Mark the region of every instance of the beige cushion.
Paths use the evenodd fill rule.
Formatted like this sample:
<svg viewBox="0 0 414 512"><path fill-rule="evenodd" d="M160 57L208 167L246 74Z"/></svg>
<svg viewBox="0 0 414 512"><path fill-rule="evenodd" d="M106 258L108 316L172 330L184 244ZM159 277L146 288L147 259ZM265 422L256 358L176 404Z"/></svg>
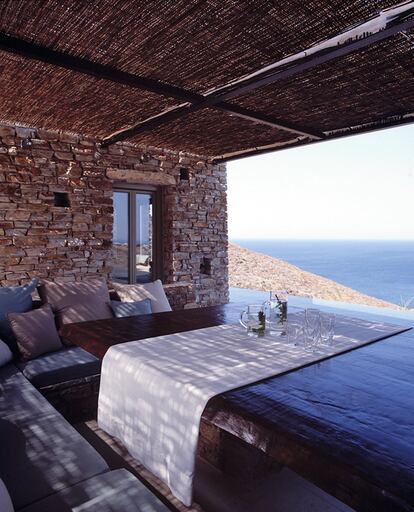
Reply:
<svg viewBox="0 0 414 512"><path fill-rule="evenodd" d="M6 486L5 486L3 481L0 478L0 511L3 512L14 512L14 510L11 499L7 490Z"/></svg>
<svg viewBox="0 0 414 512"><path fill-rule="evenodd" d="M58 327L60 327L64 324L71 323L108 318L112 318L113 316L110 306L110 300L108 288L106 282L102 279L92 279L87 281L64 283L43 282L38 288L39 295L43 302L50 304L56 316Z"/></svg>
<svg viewBox="0 0 414 512"><path fill-rule="evenodd" d="M152 313L171 311L171 308L160 280L148 283L128 285L116 283L113 283L113 287L122 302L136 302L148 298L151 300L151 307Z"/></svg>
<svg viewBox="0 0 414 512"><path fill-rule="evenodd" d="M23 360L28 360L33 359L43 354L62 349L63 346L58 335L55 323L53 312L50 306L47 304L40 308L24 313L9 313L8 317L14 334L16 338L17 344Z"/></svg>

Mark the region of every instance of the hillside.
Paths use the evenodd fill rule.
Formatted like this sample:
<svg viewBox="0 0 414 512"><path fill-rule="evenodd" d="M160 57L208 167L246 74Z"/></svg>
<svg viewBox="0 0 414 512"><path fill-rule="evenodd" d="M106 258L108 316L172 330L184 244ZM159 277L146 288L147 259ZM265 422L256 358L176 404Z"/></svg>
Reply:
<svg viewBox="0 0 414 512"><path fill-rule="evenodd" d="M294 295L306 297L314 297L323 299L362 304L379 307L385 307L399 309L397 305L366 295L326 278L310 273L284 261L267 255L249 250L233 244L229 244L229 280L230 286L264 291L282 289Z"/></svg>

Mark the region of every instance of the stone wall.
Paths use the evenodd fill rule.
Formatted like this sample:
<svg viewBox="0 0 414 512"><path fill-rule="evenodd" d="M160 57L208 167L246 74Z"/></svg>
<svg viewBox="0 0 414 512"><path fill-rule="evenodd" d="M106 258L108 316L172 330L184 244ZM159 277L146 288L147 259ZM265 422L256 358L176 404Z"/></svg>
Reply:
<svg viewBox="0 0 414 512"><path fill-rule="evenodd" d="M163 214L162 223L164 258L164 282L177 285L170 286L168 292L177 308L185 303L207 305L226 302L228 298L226 179L225 167L213 165L203 158L151 148L140 148L127 144L119 144L103 149L93 140L66 133L0 125L0 285L13 285L28 281L33 276L64 282L99 276L110 278L113 211L112 192L114 181L160 185L163 192ZM182 290L186 286L188 297Z"/></svg>

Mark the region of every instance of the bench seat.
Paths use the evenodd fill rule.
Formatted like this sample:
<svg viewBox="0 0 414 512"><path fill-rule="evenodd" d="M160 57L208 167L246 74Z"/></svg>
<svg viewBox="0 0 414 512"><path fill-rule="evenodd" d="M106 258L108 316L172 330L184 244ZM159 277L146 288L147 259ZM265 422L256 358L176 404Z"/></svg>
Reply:
<svg viewBox="0 0 414 512"><path fill-rule="evenodd" d="M144 486L141 482L125 469L119 469L89 479L59 492L25 508L20 512L73 512L77 511L98 512L165 512L169 509Z"/></svg>
<svg viewBox="0 0 414 512"><path fill-rule="evenodd" d="M74 380L101 374L101 361L91 354L79 347L66 347L58 351L49 353L28 361L15 363L29 381L37 388L42 388Z"/></svg>
<svg viewBox="0 0 414 512"><path fill-rule="evenodd" d="M0 477L4 482L9 492L15 509L19 509L67 487L109 470L104 460L48 402L12 363L0 368Z"/></svg>

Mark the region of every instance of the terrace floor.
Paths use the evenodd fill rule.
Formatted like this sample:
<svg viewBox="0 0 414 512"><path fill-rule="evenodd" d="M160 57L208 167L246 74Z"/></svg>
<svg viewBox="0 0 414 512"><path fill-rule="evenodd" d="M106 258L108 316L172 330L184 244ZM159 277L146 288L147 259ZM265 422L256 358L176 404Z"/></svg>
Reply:
<svg viewBox="0 0 414 512"><path fill-rule="evenodd" d="M258 473L254 479L249 472L249 482L244 473L227 475L201 458L197 462L197 470L194 486L195 499L192 507L186 507L173 496L165 484L153 475L135 459L130 455L122 444L101 430L95 420L74 425L78 431L105 459L111 470L125 468L146 484L171 510L182 512L192 511L219 512L246 512L254 510L260 512L353 512L350 508L287 468L275 466L264 473L258 466ZM233 460L235 466L241 461Z"/></svg>

